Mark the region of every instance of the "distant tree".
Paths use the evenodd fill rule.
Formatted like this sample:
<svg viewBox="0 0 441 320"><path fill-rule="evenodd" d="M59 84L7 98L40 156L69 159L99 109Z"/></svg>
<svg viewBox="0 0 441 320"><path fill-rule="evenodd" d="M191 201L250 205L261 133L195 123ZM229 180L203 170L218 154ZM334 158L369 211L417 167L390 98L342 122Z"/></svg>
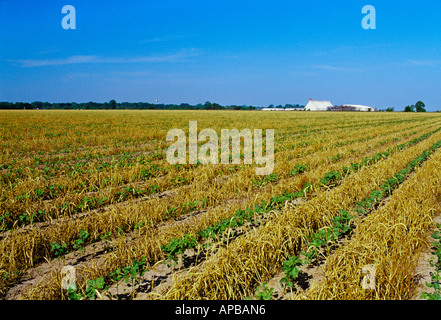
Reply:
<svg viewBox="0 0 441 320"><path fill-rule="evenodd" d="M186 103L181 103L179 107L181 109L191 109L192 107L190 104Z"/></svg>
<svg viewBox="0 0 441 320"><path fill-rule="evenodd" d="M208 110L212 109L212 103L208 101L207 100L204 104L204 109Z"/></svg>
<svg viewBox="0 0 441 320"><path fill-rule="evenodd" d="M116 101L113 99L109 101L109 108L112 109L116 109Z"/></svg>
<svg viewBox="0 0 441 320"><path fill-rule="evenodd" d="M43 107L43 102L39 101L33 101L35 102L31 102L33 103L31 104L34 109L39 109Z"/></svg>
<svg viewBox="0 0 441 320"><path fill-rule="evenodd" d="M425 105L422 101L418 101L415 105L415 108L416 112L426 112Z"/></svg>
<svg viewBox="0 0 441 320"><path fill-rule="evenodd" d="M413 105L411 106L406 106L404 110L404 112L415 112L415 106Z"/></svg>
<svg viewBox="0 0 441 320"><path fill-rule="evenodd" d="M394 112L394 108L392 107L388 108L387 107L386 112Z"/></svg>

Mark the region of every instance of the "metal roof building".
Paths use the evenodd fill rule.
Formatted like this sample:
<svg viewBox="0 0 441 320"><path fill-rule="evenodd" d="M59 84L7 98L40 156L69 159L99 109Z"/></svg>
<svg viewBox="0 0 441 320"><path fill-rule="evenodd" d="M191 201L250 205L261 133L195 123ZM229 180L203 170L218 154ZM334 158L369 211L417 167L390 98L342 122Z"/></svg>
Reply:
<svg viewBox="0 0 441 320"><path fill-rule="evenodd" d="M327 108L333 107L332 103L329 101L322 101L314 100L310 99L309 103L305 106L305 110L308 111L326 111L329 109Z"/></svg>
<svg viewBox="0 0 441 320"><path fill-rule="evenodd" d="M343 106L348 107L355 107L357 111L366 112L370 111L374 111L375 109L371 107L367 106L351 104L346 104Z"/></svg>

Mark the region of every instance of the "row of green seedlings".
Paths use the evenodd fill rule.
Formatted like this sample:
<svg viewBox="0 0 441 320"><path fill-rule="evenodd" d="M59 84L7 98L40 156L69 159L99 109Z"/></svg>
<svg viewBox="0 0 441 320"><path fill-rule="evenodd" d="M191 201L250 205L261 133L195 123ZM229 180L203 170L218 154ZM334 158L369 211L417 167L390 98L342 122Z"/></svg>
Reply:
<svg viewBox="0 0 441 320"><path fill-rule="evenodd" d="M304 260L297 256L293 255L283 262L282 268L285 272L284 277L280 280L280 284L285 288L292 290L296 281L302 272L299 268L300 266L314 263L318 263L319 259L325 256L323 252L323 248L326 248L328 252L333 244L340 238L347 235L350 231L352 227L351 224L353 217L347 211L342 210L339 215L334 218L331 222L331 226L327 228L322 229L318 232L309 236L308 243L307 242L308 250L306 251L302 251L301 255L305 256ZM274 288L270 288L265 281L257 290L254 297L258 300L272 300L275 293ZM245 300L251 300L248 296Z"/></svg>
<svg viewBox="0 0 441 320"><path fill-rule="evenodd" d="M276 183L281 177L277 173L273 173L267 176L252 180L253 184L257 187L261 187L269 183ZM310 164L297 164L289 173L290 178L295 175L300 174L310 169ZM364 138L343 142L339 142L330 147L332 148L335 147L343 146L351 143L367 141L376 137L372 136L373 137ZM327 162L333 163L337 162L343 158L344 154L338 152L338 154L329 158ZM290 146L286 149L299 146L304 147L313 144L313 142L303 141ZM425 136L417 138L413 141L409 142L409 145L418 142L432 134L436 132L437 130L433 132L429 133ZM400 139L396 137L379 142L379 145L383 145L389 141L397 142ZM318 149L317 151L323 150L329 147L325 146ZM416 134L417 132L415 131L410 134ZM403 144L403 147L408 146L407 144ZM288 158L292 159L292 155ZM351 150L352 153L355 150ZM392 132L396 133L397 131ZM408 134L403 135L407 136ZM300 156L300 154L297 155Z"/></svg>
<svg viewBox="0 0 441 320"><path fill-rule="evenodd" d="M432 292L423 292L420 297L427 300L441 300L441 230L441 224L437 224L437 230L431 236L433 240L432 245L432 249L433 253L436 257L437 261L429 260L430 266L435 268L435 271L430 273L431 279L430 283L425 281L425 286L430 289L432 289Z"/></svg>
<svg viewBox="0 0 441 320"><path fill-rule="evenodd" d="M118 268L114 271L109 273L107 276L96 279L87 281L86 293L80 294L78 289L68 290L68 298L77 300L80 299L96 299L96 292L107 290L112 284L117 283L123 278L128 282L128 279L135 280L135 274L129 272L133 267L128 266L126 267ZM269 203L263 203L260 205L256 205L254 209L240 210L235 213L231 219L226 219L217 224L208 227L200 231L200 236L209 239L218 239L219 235L224 233L228 229L240 226L247 221L252 221L254 216L268 211L268 207ZM178 262L178 255L184 252L186 249L195 248L198 241L191 233L179 239L174 239L166 246L160 246L167 253L169 266L174 262ZM274 202L280 203L300 197L302 192L308 192L312 188L306 187L303 191L291 194L286 193L282 196L273 198ZM123 276L130 273L131 277ZM141 261L145 262L145 256ZM140 273L141 277L144 274ZM91 293L88 296L87 292Z"/></svg>
<svg viewBox="0 0 441 320"><path fill-rule="evenodd" d="M373 164L377 162L382 159L385 159L393 153L400 151L417 143L427 138L433 134L441 130L441 127L431 132L427 133L408 142L393 147L384 152L380 152L371 157L365 157L360 163L356 164L352 163L350 167L343 167L342 170L332 171L326 174L321 183L321 184L326 185L334 181L339 181L343 175L349 174L353 171L357 171L364 166ZM277 173L273 173L269 175L264 177L263 177L258 180L256 179L252 180L255 186L261 187L269 183L273 183L277 182L280 178ZM297 164L289 173L290 178L295 175L300 174L310 169L310 164ZM328 159L328 161L333 162L340 160L343 156L342 154L338 154Z"/></svg>
<svg viewBox="0 0 441 320"><path fill-rule="evenodd" d="M318 264L329 255L332 250L334 250L339 239L346 237L353 231L353 227L352 221L357 216L353 216L343 209L331 222L331 226L327 228L323 228L316 233L309 235L307 245L307 250L300 253L304 256L304 260L297 256L292 256L283 262L283 269L286 275L279 281L283 286L292 290L294 283L301 273L299 266L304 265ZM380 188L372 191L370 196L356 204L354 211L360 216L368 214L379 206L386 197L390 196L395 189L405 180L407 176L428 159L431 154L441 147L441 141L439 141L410 162L406 168L402 169L392 177L384 180ZM266 290L266 296L269 289L262 286L262 290ZM440 247L438 252L441 253ZM438 232L435 236L439 236ZM436 286L438 282L434 282Z"/></svg>
<svg viewBox="0 0 441 320"><path fill-rule="evenodd" d="M375 138L377 136L373 136L369 137L365 137L358 139L346 141L341 141L336 143L331 146L331 148L344 146L358 142L361 142L370 140ZM288 148L294 148L298 146L308 146L312 144L312 142L302 142L288 146ZM390 141L394 142L399 140L400 139L396 137L394 138L389 138L385 140L378 143L379 145L383 145ZM332 157L328 160L330 161L334 161L338 160L339 155ZM326 146L324 146L320 148L316 151L326 150L329 148ZM404 134L403 137L417 133L417 131L412 131L414 132ZM400 131L394 131L389 133L386 135L390 135L399 132ZM376 126L381 126L385 125L382 123L378 123L380 124L376 124ZM410 129L418 127L418 125L416 125L409 128ZM325 140L321 142L327 142L326 138ZM400 121L400 123L403 122L408 122L406 121ZM300 154L297 155L300 156Z"/></svg>
<svg viewBox="0 0 441 320"><path fill-rule="evenodd" d="M13 188L19 180L26 178L25 174L25 170L30 168L31 174L41 176L46 180L56 177L58 172L67 172L67 176L70 178L79 175L99 172L103 172L112 168L127 168L136 165L145 165L154 161L159 161L166 158L166 152L158 152L152 153L146 156L143 155L138 158L133 158L130 153L121 152L119 158L112 157L112 162L107 161L100 163L92 170L86 170L83 168L87 165L89 160L103 157L102 155L88 155L73 159L76 163L72 165L65 161L57 159L44 161L39 156L34 156L34 162L32 166L28 167L21 167L16 169L12 166L18 161L15 159L9 164L0 164L0 169L4 169L8 170L7 173L0 173L0 186L8 186L9 188ZM149 177L146 171L145 171L132 177L132 180L135 179L142 181ZM41 165L44 164L43 170L35 170L36 167ZM185 165L187 166L194 167L201 164L198 160L197 163L193 165ZM160 169L167 171L165 167ZM230 161L232 160L232 156L230 154ZM61 166L60 164L65 164L65 166ZM80 161L82 160L88 160L88 161ZM199 144L203 144L201 141Z"/></svg>
<svg viewBox="0 0 441 320"><path fill-rule="evenodd" d="M143 155L135 159L130 159L126 155L117 160L113 158L112 162L97 163L96 167L92 170L85 170L84 168L90 161L85 161L77 162L72 165L65 161L61 160L44 161L40 158L38 156L34 157L34 162L32 166L26 167L13 168L18 159L14 159L10 164L4 164L0 165L0 169L8 170L0 175L0 186L12 188L21 180L27 177L27 170L30 170L31 176L40 176L47 180L57 176L59 171L60 172L66 173L69 178L77 175L101 172L113 168L124 168L131 167L138 164L141 165L146 165L154 161L165 159L165 153L153 153L146 156ZM41 165L45 165L41 170L36 168ZM74 161L79 161L84 158L81 158Z"/></svg>
<svg viewBox="0 0 441 320"><path fill-rule="evenodd" d="M66 201L62 204L58 205L58 210L68 214L74 214L98 208L111 203L118 203L148 195L152 195L161 191L158 185L150 185L149 187L140 189L127 186L121 190L116 192L112 198L106 197L85 197L77 204L71 201ZM47 221L47 217L53 217L53 213L42 210L37 210L30 212L24 212L20 215L7 212L0 216L0 232L6 231L17 227L19 228L34 223ZM25 192L24 194L15 198L15 200L24 200L37 197L43 200L48 200L57 198L61 196L65 187L61 185L51 185L43 189L39 188L29 194ZM151 177L158 177L158 172L162 172L160 167L154 165L150 168L141 169L141 173L147 180ZM190 183L189 179L177 176L170 178L173 187L187 185ZM104 178L104 183L109 180ZM183 169L178 167L178 170Z"/></svg>
<svg viewBox="0 0 441 320"><path fill-rule="evenodd" d="M112 232L107 233L95 238L92 238L87 230L80 230L78 238L73 239L70 243L62 242L63 243L52 242L50 245L51 258L57 258L76 250L84 250L84 246L100 241L107 241L112 236ZM207 206L207 199L205 196L202 201L192 201L186 202L179 206L167 208L163 215L163 220L171 219L181 215L195 211L198 208L203 208ZM122 235L133 230L140 230L144 226L144 222L137 222L131 228L123 230L120 226L117 231L118 235Z"/></svg>
<svg viewBox="0 0 441 320"><path fill-rule="evenodd" d="M42 188L38 188L30 192L26 192L21 195L16 196L14 199L20 201L25 201L29 199L34 200L52 200L64 195L66 193L67 187L63 185L53 184L54 185L49 185ZM139 174L132 176L132 182L145 181L149 180L150 178L162 176L168 174L167 168L161 167L155 164L150 167L141 169ZM100 187L94 184L90 186L88 181L81 181L77 186L73 187L71 191L72 193L95 192L99 191ZM110 179L106 178L99 182L101 187L105 187L109 185ZM128 183L128 181L119 181L122 183ZM7 200L3 197L1 200L3 202Z"/></svg>
<svg viewBox="0 0 441 320"><path fill-rule="evenodd" d="M121 190L116 192L112 198L106 197L89 197L85 196L78 204L72 201L66 201L58 206L58 211L64 212L70 215L96 209L111 203L118 203L148 195L152 195L158 193L160 190L159 186L155 185L151 185L146 188L142 188L140 189L127 186ZM49 217L54 218L54 212L48 212L38 209L31 212L24 212L20 214L16 213L15 215L9 211L0 216L0 232L11 230L16 228L20 228L30 224L47 221Z"/></svg>
<svg viewBox="0 0 441 320"><path fill-rule="evenodd" d="M160 192L159 186L155 185L150 185L149 187L140 189L127 186L121 190L116 192L113 197L85 197L77 204L71 201L66 201L62 204L58 205L58 210L66 214L74 214L98 208L111 203L117 203L126 201L130 199L135 199L144 196L152 195ZM48 216L53 218L54 213L41 210L37 210L30 212L24 212L20 214L16 213L7 212L0 216L0 232L23 227L29 224L47 221ZM60 197L65 187L60 185L50 185L43 190L38 188L33 192L24 194L15 198L17 200L24 200L32 198L36 196L44 200L54 199ZM142 169L140 173L147 180L152 177L157 177L165 174L161 167L154 165L152 167ZM178 176L170 177L170 182L172 182L172 188L180 187L191 183L190 179ZM174 164L178 171L188 170L192 169L187 165ZM239 169L238 165L229 168L230 173ZM217 173L222 176L225 172L221 170ZM0 202L4 202L6 199L0 199ZM109 180L104 178L104 183ZM189 166L194 167L199 164Z"/></svg>
<svg viewBox="0 0 441 320"><path fill-rule="evenodd" d="M74 285L67 289L67 299L72 300L94 300L98 298L102 298L100 291L104 291L110 288L111 285L116 284L118 285L123 278L128 287L129 286L134 287L138 282L138 278L143 276L148 270L146 266L145 257L139 261L133 259L131 265L129 265L117 268L115 271L108 273L106 277L100 277L94 280L88 280L85 287L85 290L81 290Z"/></svg>
<svg viewBox="0 0 441 320"><path fill-rule="evenodd" d="M177 263L179 254L185 259L184 253L188 249L195 249L201 243L206 243L200 249L206 249L214 238L218 240L228 231L229 236L235 238L234 230L248 223L252 226L262 223L259 218L273 210L279 208L287 201L291 201L297 198L306 197L312 190L320 188L332 188L342 181L344 177L361 169L362 167L371 165L389 156L393 153L401 150L406 147L410 146L428 137L432 133L428 133L407 143L396 146L385 152L380 152L370 157L365 157L359 164L353 164L349 167L343 167L342 169L326 173L317 185L314 186L310 183L306 183L302 190L290 194L287 190L284 194L275 196L267 202L263 201L260 205L244 210L239 210L230 217L226 218L219 222L202 230L196 235L190 233L180 238L174 238L166 245L161 245L161 249L166 256L166 260L169 265L173 262ZM300 172L304 172L310 166L306 165L298 165L293 170ZM403 168L402 173L398 174L401 180L405 178L401 176L407 170Z"/></svg>
<svg viewBox="0 0 441 320"><path fill-rule="evenodd" d="M230 218L226 218L215 224L200 230L198 234L189 233L180 238L174 238L166 245L161 245L161 249L166 257L165 261L169 266L177 263L180 255L185 259L184 255L186 250L195 248L206 249L212 244L220 239L224 239L224 236L228 231L231 237L235 236L234 230L242 226L246 223L253 225L261 223L261 217L273 210L281 207L287 201L292 201L298 198L305 197L316 189L336 186L344 177L352 172L356 172L364 166L369 166L387 157L392 153L401 150L405 147L416 143L428 137L431 134L426 134L418 138L413 140L405 144L391 148L389 151L375 154L374 156L366 157L358 164L352 164L351 167L344 167L340 170L328 172L315 187L310 183L306 183L301 191L290 193L286 190L284 194L273 196L268 202L262 201L260 205L255 205L254 208L248 208L235 212ZM296 173L302 173L308 169L310 165L297 165L292 171L293 176ZM441 130L441 128L435 131Z"/></svg>
<svg viewBox="0 0 441 320"><path fill-rule="evenodd" d="M376 127L384 127L386 124L390 126L396 124L411 122L415 122L415 119L410 120L404 119L406 120L396 120L390 121L390 120L373 123L357 124L358 129L364 128L371 127L369 128ZM304 130L300 131L298 135L292 136L287 138L295 138L304 137L308 136L317 132L321 132L322 128L311 129L307 124ZM341 143L341 142L334 144L337 146L341 146L349 144L356 142L366 141L372 138L368 137L367 138L363 138L355 140L345 142ZM312 144L312 142L302 142L290 145L287 147L291 149L299 146L307 146ZM347 129L349 125L345 124L347 125L335 126L332 128L333 130L342 129ZM328 142L325 138L323 142ZM417 127L417 125L416 125L412 127ZM391 133L397 133L395 131Z"/></svg>

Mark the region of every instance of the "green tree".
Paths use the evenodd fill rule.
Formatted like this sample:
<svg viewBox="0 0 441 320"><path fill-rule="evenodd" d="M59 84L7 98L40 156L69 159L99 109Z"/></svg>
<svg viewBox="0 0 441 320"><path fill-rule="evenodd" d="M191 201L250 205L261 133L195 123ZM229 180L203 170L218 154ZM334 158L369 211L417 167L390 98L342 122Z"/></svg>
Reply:
<svg viewBox="0 0 441 320"><path fill-rule="evenodd" d="M386 112L394 112L394 108L392 107L393 108L388 108L387 107Z"/></svg>
<svg viewBox="0 0 441 320"><path fill-rule="evenodd" d="M212 103L208 101L207 100L204 104L204 109L209 110L213 109L212 108Z"/></svg>
<svg viewBox="0 0 441 320"><path fill-rule="evenodd" d="M43 102L39 101L35 101L33 102L32 103L32 107L35 109L44 107L43 106Z"/></svg>
<svg viewBox="0 0 441 320"><path fill-rule="evenodd" d="M112 109L116 109L116 101L112 99L112 100L109 101L109 108Z"/></svg>
<svg viewBox="0 0 441 320"><path fill-rule="evenodd" d="M406 106L404 110L404 112L415 112L415 106L413 105L411 106Z"/></svg>
<svg viewBox="0 0 441 320"><path fill-rule="evenodd" d="M425 105L422 101L418 101L415 105L415 108L416 112L426 112Z"/></svg>

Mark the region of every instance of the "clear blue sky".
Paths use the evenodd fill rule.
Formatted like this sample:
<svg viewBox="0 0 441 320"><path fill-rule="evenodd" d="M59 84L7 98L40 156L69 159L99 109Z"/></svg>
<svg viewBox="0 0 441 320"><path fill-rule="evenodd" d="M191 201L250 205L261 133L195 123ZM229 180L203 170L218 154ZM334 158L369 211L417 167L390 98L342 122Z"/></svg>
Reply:
<svg viewBox="0 0 441 320"><path fill-rule="evenodd" d="M0 0L0 101L101 102L112 100L136 102L140 101L166 103L203 103L207 100L225 105L238 104L265 106L272 104L306 104L308 99L329 100L334 104L363 104L379 108L394 107L399 110L420 100L425 101L429 111L441 109L441 0L400 1L390 0L316 0L312 1L244 0L134 0L127 1L81 0ZM376 9L377 30L364 30L361 25L363 17L361 10L364 5L373 5ZM76 30L64 30L61 25L64 14L60 12L64 5L73 5L76 9Z"/></svg>

